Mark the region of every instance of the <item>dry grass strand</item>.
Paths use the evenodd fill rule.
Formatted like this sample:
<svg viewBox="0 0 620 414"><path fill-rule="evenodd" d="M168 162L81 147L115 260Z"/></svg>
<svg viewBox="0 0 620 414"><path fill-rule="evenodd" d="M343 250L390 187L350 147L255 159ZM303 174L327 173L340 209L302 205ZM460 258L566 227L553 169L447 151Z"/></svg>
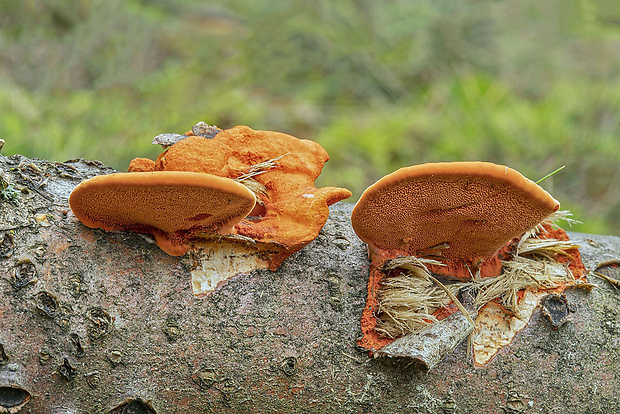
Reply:
<svg viewBox="0 0 620 414"><path fill-rule="evenodd" d="M436 310L453 302L472 324L474 324L469 313L459 301L456 296L461 289L468 289L476 293L472 303L478 310L490 301L497 300L508 311L519 317L519 291L526 289L536 290L556 288L576 280L567 265L559 262L556 258L561 255L570 257L567 250L579 247L572 242L553 239L538 239L535 235L521 240L514 258L503 262L503 274L492 278L481 278L478 273L470 281L444 285L429 273L426 264L442 265L442 263L432 259L409 257L401 257L386 262L383 269L387 273L396 269L406 270L393 276L388 276L382 281L378 294L379 307L377 313L379 321L376 331L389 337L396 337L406 334L420 332L428 325L437 321L433 314ZM563 212L554 218L565 219L571 213ZM549 217L550 224L554 219Z"/></svg>
<svg viewBox="0 0 620 414"><path fill-rule="evenodd" d="M234 179L236 181L244 185L256 195L258 205L264 205L263 198L268 196L266 187L261 183L253 178L278 166L277 161L290 153L286 153L275 158L270 159L250 166L245 173Z"/></svg>
<svg viewBox="0 0 620 414"><path fill-rule="evenodd" d="M395 269L402 269L406 271L393 276L386 277L382 282L378 294L379 307L377 313L379 320L376 331L391 338L423 330L428 325L437 321L433 314L436 310L449 304L456 298L455 294L461 287L457 284L445 286L432 276L426 267L427 264L443 265L436 260L420 258L411 256L398 258L388 261L384 267L384 271L388 272Z"/></svg>

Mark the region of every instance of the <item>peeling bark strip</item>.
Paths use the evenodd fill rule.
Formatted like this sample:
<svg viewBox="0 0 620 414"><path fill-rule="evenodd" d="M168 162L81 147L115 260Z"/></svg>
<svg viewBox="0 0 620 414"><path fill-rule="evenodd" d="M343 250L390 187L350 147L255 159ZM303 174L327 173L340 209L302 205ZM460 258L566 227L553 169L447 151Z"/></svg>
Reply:
<svg viewBox="0 0 620 414"><path fill-rule="evenodd" d="M368 266L365 247L355 236L350 225L351 206L341 203L332 207L330 218L318 238L286 261L278 271L260 270L240 274L202 300L192 290L192 258L169 256L140 235L92 230L80 224L68 208L67 196L82 179L114 172L97 162L76 161L60 164L14 156L0 158L0 171L10 179L0 203L0 413L114 413L119 412L182 413L364 413L491 413L520 412L607 413L620 412L618 389L620 367L620 293L613 284L589 274L588 281L599 286L591 290L573 289L566 291L567 320L556 326L540 309L515 340L482 369L473 367L463 344L426 376L418 368L383 358L371 359L354 344L360 333L359 319L365 303ZM571 233L571 240L580 244L583 262L591 272L602 262L620 259L620 238ZM617 265L599 267L598 272L620 280Z"/></svg>

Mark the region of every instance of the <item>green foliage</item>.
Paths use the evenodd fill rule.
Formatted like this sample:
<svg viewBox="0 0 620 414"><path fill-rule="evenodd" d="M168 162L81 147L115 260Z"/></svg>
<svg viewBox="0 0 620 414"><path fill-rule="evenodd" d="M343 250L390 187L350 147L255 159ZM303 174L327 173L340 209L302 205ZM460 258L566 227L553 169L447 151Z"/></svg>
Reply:
<svg viewBox="0 0 620 414"><path fill-rule="evenodd" d="M432 161L485 160L510 165L535 181L564 164L568 167L541 183L585 224L575 228L581 231L620 234L620 154L618 126L620 122L620 24L620 3L614 0L547 1L485 0L435 0L374 2L367 0L323 0L278 2L253 0L174 1L170 0L6 0L0 3L0 137L7 141L3 152L59 160L80 157L99 159L121 170L136 156L156 157L160 148L149 144L152 137L163 132L184 132L200 119L224 128L243 123L257 129L277 130L320 142L332 156L317 184L346 186L357 196L379 177L403 166Z"/></svg>

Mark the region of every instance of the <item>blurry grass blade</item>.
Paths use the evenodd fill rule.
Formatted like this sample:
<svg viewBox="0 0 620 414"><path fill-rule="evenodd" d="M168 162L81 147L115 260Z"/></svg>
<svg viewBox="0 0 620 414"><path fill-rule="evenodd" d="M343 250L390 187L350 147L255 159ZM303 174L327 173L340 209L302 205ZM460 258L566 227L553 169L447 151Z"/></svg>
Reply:
<svg viewBox="0 0 620 414"><path fill-rule="evenodd" d="M542 178L537 181L536 180L536 184L538 184L542 182L552 176L566 167L565 165L548 174Z"/></svg>

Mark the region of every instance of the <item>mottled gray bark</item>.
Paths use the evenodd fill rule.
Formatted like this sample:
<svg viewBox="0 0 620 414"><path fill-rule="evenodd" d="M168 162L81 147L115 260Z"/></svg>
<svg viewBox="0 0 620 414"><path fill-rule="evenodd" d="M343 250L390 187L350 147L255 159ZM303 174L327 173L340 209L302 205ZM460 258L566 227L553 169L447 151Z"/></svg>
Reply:
<svg viewBox="0 0 620 414"><path fill-rule="evenodd" d="M20 400L30 395L20 413L186 412L319 413L503 413L584 413L620 413L620 292L603 280L587 276L599 286L590 291L572 289L566 293L573 310L570 321L557 329L537 310L530 324L484 368L473 367L463 344L427 375L405 361L373 359L356 347L360 317L365 301L368 266L365 247L355 236L348 220L352 206L341 203L332 207L328 223L314 242L285 261L278 272L263 270L237 276L203 300L192 297L187 257L170 257L139 234L111 233L86 228L74 218L66 201L71 190L81 179L112 171L99 164L80 161L58 164L16 156L0 158L0 168L11 181L0 204L0 412L15 412ZM590 271L603 260L620 258L620 238L570 233L571 238L579 242L584 261Z"/></svg>

